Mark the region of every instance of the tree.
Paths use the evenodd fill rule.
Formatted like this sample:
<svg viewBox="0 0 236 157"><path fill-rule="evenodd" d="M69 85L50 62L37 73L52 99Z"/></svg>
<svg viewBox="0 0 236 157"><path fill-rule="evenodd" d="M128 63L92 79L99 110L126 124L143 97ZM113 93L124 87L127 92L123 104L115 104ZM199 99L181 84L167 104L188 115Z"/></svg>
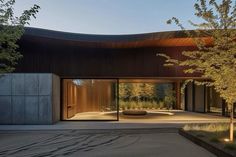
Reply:
<svg viewBox="0 0 236 157"><path fill-rule="evenodd" d="M131 99L135 100L136 101L140 101L138 100L144 101L148 101L153 100L156 94L155 91L155 84L149 83L120 83L119 86L119 95L121 100L127 101Z"/></svg>
<svg viewBox="0 0 236 157"><path fill-rule="evenodd" d="M175 94L176 94L174 90L173 91L172 86L167 86L164 91L165 97L164 98L164 102L168 110L172 108L173 108L173 104L175 103L176 99Z"/></svg>
<svg viewBox="0 0 236 157"><path fill-rule="evenodd" d="M139 83L140 89L139 94L139 98L140 96L141 101L149 101L153 99L154 97L155 92L154 89L154 84L148 83Z"/></svg>
<svg viewBox="0 0 236 157"><path fill-rule="evenodd" d="M155 84L153 83L145 83L145 88L144 89L146 96L145 96L148 101L152 100L153 102L153 98L154 99L156 95L155 90Z"/></svg>
<svg viewBox="0 0 236 157"><path fill-rule="evenodd" d="M24 32L24 26L28 24L31 18L31 17L36 18L36 16L35 16L40 8L38 5L34 5L33 7L28 10L23 11L23 12L20 17L16 17L14 14L14 8L15 0L0 0L0 74L5 73L11 72L15 69L14 67L17 63L17 62L22 56L18 50L17 50L19 46L17 45L17 41L20 39Z"/></svg>
<svg viewBox="0 0 236 157"><path fill-rule="evenodd" d="M136 101L138 103L141 96L142 87L140 85L142 84L138 83L132 83L132 88L133 86L132 90L132 94L131 94L133 98L132 99Z"/></svg>
<svg viewBox="0 0 236 157"><path fill-rule="evenodd" d="M194 6L195 8L195 15L204 22L196 23L189 21L192 26L197 29L192 31L186 30L176 17L174 17L166 22L170 24L173 22L178 26L185 32L188 37L192 38L198 50L192 51L185 51L181 53L186 59L179 60L168 56L164 54L156 54L166 58L166 64L171 66L175 65L185 67L184 73L199 73L205 80L201 82L197 82L197 84L204 84L208 86L213 86L220 95L227 103L230 110L230 141L233 141L233 132L234 126L233 119L234 115L233 106L236 101L236 45L235 41L236 33L236 2L234 5L231 0L223 0L219 3L214 0L197 0ZM211 39L211 45L207 44L205 36Z"/></svg>
<svg viewBox="0 0 236 157"><path fill-rule="evenodd" d="M132 84L130 83L119 83L119 94L120 98L124 101L127 101L131 99L132 95Z"/></svg>

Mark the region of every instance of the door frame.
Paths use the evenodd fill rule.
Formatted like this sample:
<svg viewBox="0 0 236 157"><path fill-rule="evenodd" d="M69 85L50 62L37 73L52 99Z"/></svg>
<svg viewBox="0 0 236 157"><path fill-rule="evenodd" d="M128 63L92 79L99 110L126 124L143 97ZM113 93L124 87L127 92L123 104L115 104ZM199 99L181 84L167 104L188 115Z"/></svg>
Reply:
<svg viewBox="0 0 236 157"><path fill-rule="evenodd" d="M63 121L119 121L119 79L117 78L94 78L88 77L90 78L78 77L67 77L63 78L63 76L60 80L61 84L61 102L60 107L61 109L60 114L61 112L60 120ZM116 84L115 97L116 95L116 110L117 114L116 115L116 119L87 119L89 120L83 119L73 120L69 120L65 118L65 114L67 113L67 110L65 110L65 106L64 101L65 101L64 92L65 87L64 84L64 80L72 80L75 79L88 79L93 80L91 79L96 80L115 80Z"/></svg>

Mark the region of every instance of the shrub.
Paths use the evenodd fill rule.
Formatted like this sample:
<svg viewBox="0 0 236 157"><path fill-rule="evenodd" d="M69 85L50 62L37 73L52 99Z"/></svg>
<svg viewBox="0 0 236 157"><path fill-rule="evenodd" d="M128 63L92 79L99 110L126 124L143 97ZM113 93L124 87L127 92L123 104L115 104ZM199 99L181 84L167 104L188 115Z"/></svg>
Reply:
<svg viewBox="0 0 236 157"><path fill-rule="evenodd" d="M121 110L125 110L126 104L126 102L124 101L120 101L119 104Z"/></svg>
<svg viewBox="0 0 236 157"><path fill-rule="evenodd" d="M140 103L138 103L136 107L136 109L142 109L142 102Z"/></svg>
<svg viewBox="0 0 236 157"><path fill-rule="evenodd" d="M210 141L215 143L219 143L220 141L218 137L213 137L209 139L211 140Z"/></svg>
<svg viewBox="0 0 236 157"><path fill-rule="evenodd" d="M130 106L130 109L135 109L137 105L137 102L133 101L129 102Z"/></svg>
<svg viewBox="0 0 236 157"><path fill-rule="evenodd" d="M148 107L147 103L145 102L142 103L142 108L145 109L149 108Z"/></svg>
<svg viewBox="0 0 236 157"><path fill-rule="evenodd" d="M155 110L156 109L160 109L160 105L156 102L153 102Z"/></svg>
<svg viewBox="0 0 236 157"><path fill-rule="evenodd" d="M236 150L236 143L228 143L226 144L225 144L224 148L227 149L232 150Z"/></svg>
<svg viewBox="0 0 236 157"><path fill-rule="evenodd" d="M200 133L195 136L199 137L205 137L205 135L201 133Z"/></svg>
<svg viewBox="0 0 236 157"><path fill-rule="evenodd" d="M165 106L163 101L159 101L159 105L160 109L163 109L164 107Z"/></svg>
<svg viewBox="0 0 236 157"><path fill-rule="evenodd" d="M226 123L214 123L210 124L188 124L183 127L184 130L189 131L198 131L213 132L218 132L227 131L229 129L229 125Z"/></svg>
<svg viewBox="0 0 236 157"><path fill-rule="evenodd" d="M131 105L128 101L125 108L127 109L131 109Z"/></svg>

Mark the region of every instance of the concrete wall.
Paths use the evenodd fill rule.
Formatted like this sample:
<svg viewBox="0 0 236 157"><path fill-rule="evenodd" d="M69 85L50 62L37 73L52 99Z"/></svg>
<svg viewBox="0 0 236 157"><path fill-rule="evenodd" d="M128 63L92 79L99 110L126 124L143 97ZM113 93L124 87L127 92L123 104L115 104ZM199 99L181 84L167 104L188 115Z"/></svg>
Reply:
<svg viewBox="0 0 236 157"><path fill-rule="evenodd" d="M60 118L60 81L58 76L51 74L7 74L0 77L0 124L51 124L59 120Z"/></svg>

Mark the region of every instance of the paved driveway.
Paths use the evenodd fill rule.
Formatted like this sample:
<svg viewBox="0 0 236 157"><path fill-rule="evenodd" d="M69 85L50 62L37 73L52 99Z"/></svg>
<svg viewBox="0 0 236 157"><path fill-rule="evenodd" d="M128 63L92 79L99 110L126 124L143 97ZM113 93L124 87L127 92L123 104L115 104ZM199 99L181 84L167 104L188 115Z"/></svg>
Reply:
<svg viewBox="0 0 236 157"><path fill-rule="evenodd" d="M61 156L90 157L156 157L213 157L214 155L202 148L194 144L178 134L176 129L130 129L128 130L64 130L60 131L56 130L34 131L13 131L9 132L5 131L0 132L0 156L8 156L31 157L48 156L52 157Z"/></svg>
<svg viewBox="0 0 236 157"><path fill-rule="evenodd" d="M217 116L206 114L197 113L191 112L179 111L163 112L157 111L159 112L152 112L145 116L124 116L124 115L120 117L120 121L62 121L57 123L53 125L0 125L0 130L62 130L93 129L118 129L151 128L178 128L182 127L186 124L191 123L212 123L225 122L229 122L229 118L227 117Z"/></svg>

